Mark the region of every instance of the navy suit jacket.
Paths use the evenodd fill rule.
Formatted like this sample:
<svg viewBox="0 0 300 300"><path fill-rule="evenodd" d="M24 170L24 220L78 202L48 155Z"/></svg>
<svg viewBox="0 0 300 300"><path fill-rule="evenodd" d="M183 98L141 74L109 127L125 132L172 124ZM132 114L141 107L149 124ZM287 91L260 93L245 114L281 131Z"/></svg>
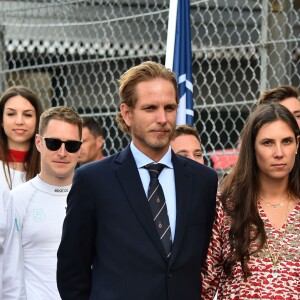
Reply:
<svg viewBox="0 0 300 300"><path fill-rule="evenodd" d="M201 300L201 283L200 270L206 255L215 213L215 205L217 185L217 176L215 171L205 166L172 153L172 160L174 168L176 191L176 229L171 256L168 260L157 232L135 161L129 147L122 151L103 160L86 165L77 169L68 198L67 214L64 222L62 238L58 253L57 279L58 289L63 300Z"/></svg>

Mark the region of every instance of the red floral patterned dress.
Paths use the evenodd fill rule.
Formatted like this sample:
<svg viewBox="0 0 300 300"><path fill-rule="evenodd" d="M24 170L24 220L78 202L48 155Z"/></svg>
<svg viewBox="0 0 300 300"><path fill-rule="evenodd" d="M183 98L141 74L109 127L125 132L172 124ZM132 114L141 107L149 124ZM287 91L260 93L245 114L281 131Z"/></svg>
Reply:
<svg viewBox="0 0 300 300"><path fill-rule="evenodd" d="M246 279L244 279L240 263L237 263L233 268L233 278L228 278L223 272L223 262L230 249L228 234L230 226L230 218L224 213L224 209L219 198L217 198L217 213L206 262L202 270L202 299L213 299L217 291L217 299L282 299L287 300L300 299L300 204L298 204L289 215L286 224L279 230L275 229L270 223L263 209L259 205L259 212L264 222L269 244L269 248L275 256L279 253L278 262L275 269L267 245L258 253L251 256L248 265L252 275ZM254 242L252 246L255 250L257 246Z"/></svg>

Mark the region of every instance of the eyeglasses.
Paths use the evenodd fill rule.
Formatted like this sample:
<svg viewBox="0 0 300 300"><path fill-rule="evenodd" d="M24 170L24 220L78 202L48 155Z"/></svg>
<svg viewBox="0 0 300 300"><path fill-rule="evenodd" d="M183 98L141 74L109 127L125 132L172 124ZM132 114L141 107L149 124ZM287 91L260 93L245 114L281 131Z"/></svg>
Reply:
<svg viewBox="0 0 300 300"><path fill-rule="evenodd" d="M62 144L65 144L65 149L70 153L74 153L78 151L79 150L82 143L81 141L75 141L71 140L67 141L63 141L59 139L53 138L47 138L40 135L40 136L45 142L47 148L52 151L56 151L59 150Z"/></svg>

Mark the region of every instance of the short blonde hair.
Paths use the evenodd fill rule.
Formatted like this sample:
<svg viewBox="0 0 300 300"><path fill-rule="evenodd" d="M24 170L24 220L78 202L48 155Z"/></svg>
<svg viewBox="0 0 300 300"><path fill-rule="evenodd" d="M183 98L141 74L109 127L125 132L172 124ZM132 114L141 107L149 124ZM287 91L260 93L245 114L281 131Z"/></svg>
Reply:
<svg viewBox="0 0 300 300"><path fill-rule="evenodd" d="M60 120L70 124L73 124L78 126L80 140L82 137L82 131L83 123L82 119L72 108L68 107L59 106L57 107L53 107L47 110L43 113L42 114L40 118L39 131L39 135L43 135L47 129L50 120Z"/></svg>

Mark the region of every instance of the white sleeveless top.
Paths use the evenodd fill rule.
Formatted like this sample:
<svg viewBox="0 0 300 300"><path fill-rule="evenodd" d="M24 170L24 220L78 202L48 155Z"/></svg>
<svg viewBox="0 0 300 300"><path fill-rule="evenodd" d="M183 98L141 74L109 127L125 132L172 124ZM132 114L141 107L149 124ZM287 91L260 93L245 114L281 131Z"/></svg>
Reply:
<svg viewBox="0 0 300 300"><path fill-rule="evenodd" d="M0 183L1 183L9 188L13 188L25 182L26 181L25 176L26 176L26 172L18 171L11 168L9 168L10 173L12 182L12 186L10 187L6 179L4 171L4 169L5 167L7 172L8 171L7 166L6 167L0 159Z"/></svg>

